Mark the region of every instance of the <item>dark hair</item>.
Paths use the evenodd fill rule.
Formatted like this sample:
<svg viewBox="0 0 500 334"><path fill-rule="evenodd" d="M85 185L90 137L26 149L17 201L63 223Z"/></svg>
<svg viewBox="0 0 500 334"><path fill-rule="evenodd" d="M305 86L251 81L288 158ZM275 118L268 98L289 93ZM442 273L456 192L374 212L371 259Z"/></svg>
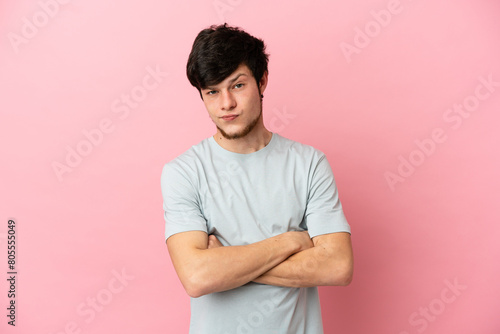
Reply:
<svg viewBox="0 0 500 334"><path fill-rule="evenodd" d="M268 54L265 53L265 45L262 40L254 37L237 27L232 27L225 24L223 25L213 25L208 28L201 31L197 36L193 44L192 49L187 62L187 76L191 84L199 90L201 96L201 89L220 83L238 68L242 63L248 66L258 84L264 73L268 71Z"/></svg>

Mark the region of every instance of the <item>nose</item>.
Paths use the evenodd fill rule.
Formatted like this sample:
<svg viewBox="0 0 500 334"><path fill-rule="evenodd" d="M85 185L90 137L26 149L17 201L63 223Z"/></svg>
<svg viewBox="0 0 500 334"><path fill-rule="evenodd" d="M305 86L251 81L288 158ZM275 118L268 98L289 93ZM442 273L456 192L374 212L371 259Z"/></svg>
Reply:
<svg viewBox="0 0 500 334"><path fill-rule="evenodd" d="M230 91L225 91L221 93L221 109L226 111L234 109L236 106L236 100L233 95Z"/></svg>

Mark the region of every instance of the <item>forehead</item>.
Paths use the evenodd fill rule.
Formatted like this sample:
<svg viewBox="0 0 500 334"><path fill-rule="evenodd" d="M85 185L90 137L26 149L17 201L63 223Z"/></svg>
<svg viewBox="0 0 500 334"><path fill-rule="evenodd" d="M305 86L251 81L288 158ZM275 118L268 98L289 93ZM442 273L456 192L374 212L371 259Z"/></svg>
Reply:
<svg viewBox="0 0 500 334"><path fill-rule="evenodd" d="M250 78L252 75L250 70L247 65L243 64L242 64L238 66L238 68L222 81L219 83L215 85L208 86L207 89L210 88L222 86L225 86L232 83L237 80L241 80Z"/></svg>

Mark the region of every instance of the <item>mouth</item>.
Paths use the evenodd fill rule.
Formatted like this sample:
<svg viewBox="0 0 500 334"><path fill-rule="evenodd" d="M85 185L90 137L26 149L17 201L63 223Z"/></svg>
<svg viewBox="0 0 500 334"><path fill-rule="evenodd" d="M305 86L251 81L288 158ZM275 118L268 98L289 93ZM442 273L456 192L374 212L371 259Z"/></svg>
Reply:
<svg viewBox="0 0 500 334"><path fill-rule="evenodd" d="M226 121L231 121L238 117L239 116L235 114L231 114L231 115L222 116L221 118Z"/></svg>

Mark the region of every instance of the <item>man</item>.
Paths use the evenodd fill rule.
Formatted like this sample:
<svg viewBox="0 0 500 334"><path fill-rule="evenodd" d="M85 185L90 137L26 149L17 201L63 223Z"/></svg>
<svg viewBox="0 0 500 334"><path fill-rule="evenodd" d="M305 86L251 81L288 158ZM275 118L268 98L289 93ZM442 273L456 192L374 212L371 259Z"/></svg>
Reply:
<svg viewBox="0 0 500 334"><path fill-rule="evenodd" d="M192 85L198 89L209 115L216 126L215 135L204 140L164 166L161 181L166 223L166 243L175 269L186 291L191 297L191 315L190 334L286 333L317 334L323 332L317 285L348 285L352 279L353 263L349 225L344 217L331 169L323 153L311 147L285 138L265 128L262 115L262 100L268 81L268 59L263 41L237 28L221 25L202 30L195 39L187 65L187 75Z"/></svg>

